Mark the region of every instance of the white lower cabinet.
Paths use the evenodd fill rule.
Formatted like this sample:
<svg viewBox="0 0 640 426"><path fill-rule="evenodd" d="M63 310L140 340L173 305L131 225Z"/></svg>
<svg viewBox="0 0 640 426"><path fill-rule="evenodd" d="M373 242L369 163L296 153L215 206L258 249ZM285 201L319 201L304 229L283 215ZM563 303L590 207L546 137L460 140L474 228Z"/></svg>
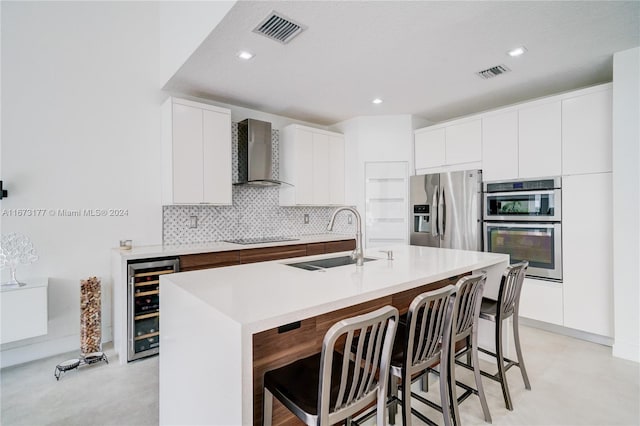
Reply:
<svg viewBox="0 0 640 426"><path fill-rule="evenodd" d="M553 324L562 326L564 325L563 312L563 284L549 281L525 278L520 299L520 310L519 315L522 317Z"/></svg>
<svg viewBox="0 0 640 426"><path fill-rule="evenodd" d="M613 331L612 206L612 173L597 173L563 177L562 209L563 283L557 283L527 278L524 284L521 297L520 316L563 326L567 328L601 336L612 337Z"/></svg>
<svg viewBox="0 0 640 426"><path fill-rule="evenodd" d="M613 337L613 279L612 200L612 173L599 173L594 174L567 176L563 177L563 276L564 302L564 326L570 328L608 337Z"/></svg>
<svg viewBox="0 0 640 426"><path fill-rule="evenodd" d="M3 288L0 292L0 311L2 315L2 321L0 321L0 343L7 343L47 334L48 330L48 279L33 279L28 281L25 286L16 288Z"/></svg>

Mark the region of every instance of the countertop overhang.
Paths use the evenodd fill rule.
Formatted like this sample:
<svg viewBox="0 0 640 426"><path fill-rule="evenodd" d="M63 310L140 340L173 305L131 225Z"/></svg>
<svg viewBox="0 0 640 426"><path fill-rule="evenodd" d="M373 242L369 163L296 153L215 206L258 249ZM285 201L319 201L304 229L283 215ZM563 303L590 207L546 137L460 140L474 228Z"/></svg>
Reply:
<svg viewBox="0 0 640 426"><path fill-rule="evenodd" d="M489 267L509 260L509 255L417 246L400 245L367 250L364 255L380 259L368 262L361 267L350 265L318 271L309 271L291 267L286 264L315 259L337 257L339 253L280 260L173 274L161 277L161 287L169 285L176 287L239 324L245 332L254 333L406 290L453 276ZM382 250L393 250L395 260L388 260Z"/></svg>
<svg viewBox="0 0 640 426"><path fill-rule="evenodd" d="M123 260L132 260L204 253L229 251L281 246L336 241L345 240L354 238L353 234L324 233L326 234L319 234L296 236L289 237L297 240L260 243L256 244L238 244L221 241L213 242L173 245L161 245L135 246L129 250L123 250L115 247L112 251Z"/></svg>

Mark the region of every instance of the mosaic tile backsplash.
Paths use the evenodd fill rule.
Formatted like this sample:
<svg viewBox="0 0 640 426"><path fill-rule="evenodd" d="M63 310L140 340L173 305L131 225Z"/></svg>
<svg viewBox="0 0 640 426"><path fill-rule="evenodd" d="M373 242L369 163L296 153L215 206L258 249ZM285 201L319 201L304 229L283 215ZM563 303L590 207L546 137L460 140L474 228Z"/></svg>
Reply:
<svg viewBox="0 0 640 426"><path fill-rule="evenodd" d="M265 237L288 237L326 233L326 227L335 207L279 207L279 187L233 186L233 206L214 206L204 205L182 206L163 206L163 244L168 245L198 243L244 238ZM349 225L347 213L342 213L337 217L333 232L341 234L355 235L355 220ZM238 139L237 124L232 124L232 143L233 181L237 180L238 173L237 162L237 143ZM278 177L278 160L279 134L278 130L272 130L274 179ZM197 217L197 228L189 228L191 215ZM304 214L309 215L309 223L304 223Z"/></svg>

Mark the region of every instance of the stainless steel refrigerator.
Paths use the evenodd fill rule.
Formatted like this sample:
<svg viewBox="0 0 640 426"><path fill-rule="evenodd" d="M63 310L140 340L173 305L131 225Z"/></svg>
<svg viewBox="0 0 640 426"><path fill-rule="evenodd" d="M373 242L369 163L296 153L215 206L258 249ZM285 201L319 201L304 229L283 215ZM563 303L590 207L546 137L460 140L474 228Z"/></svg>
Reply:
<svg viewBox="0 0 640 426"><path fill-rule="evenodd" d="M410 244L414 245L482 251L481 213L482 205L482 174L481 169L425 175L410 176Z"/></svg>

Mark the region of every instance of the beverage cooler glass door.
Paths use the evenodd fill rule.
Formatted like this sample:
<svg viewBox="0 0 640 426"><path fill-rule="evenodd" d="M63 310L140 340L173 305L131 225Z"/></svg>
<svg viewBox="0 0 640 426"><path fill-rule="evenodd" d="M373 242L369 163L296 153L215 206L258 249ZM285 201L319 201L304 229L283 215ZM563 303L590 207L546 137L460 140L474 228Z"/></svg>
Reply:
<svg viewBox="0 0 640 426"><path fill-rule="evenodd" d="M160 320L159 303L159 280L161 275L173 273L178 271L178 259L173 259L138 263L130 263L128 267L129 287L128 320L128 361L130 361L159 353L160 335L159 324Z"/></svg>
<svg viewBox="0 0 640 426"><path fill-rule="evenodd" d="M562 281L562 258L561 235L561 224L557 223L550 224L528 223L495 223L485 222L484 226L485 246L485 251L489 252L509 254L511 263L515 263L525 260L529 261L528 276L558 281Z"/></svg>
<svg viewBox="0 0 640 426"><path fill-rule="evenodd" d="M532 191L512 192L490 193L485 193L485 205L484 220L490 220L540 221L561 221L561 190L545 190L543 191Z"/></svg>

